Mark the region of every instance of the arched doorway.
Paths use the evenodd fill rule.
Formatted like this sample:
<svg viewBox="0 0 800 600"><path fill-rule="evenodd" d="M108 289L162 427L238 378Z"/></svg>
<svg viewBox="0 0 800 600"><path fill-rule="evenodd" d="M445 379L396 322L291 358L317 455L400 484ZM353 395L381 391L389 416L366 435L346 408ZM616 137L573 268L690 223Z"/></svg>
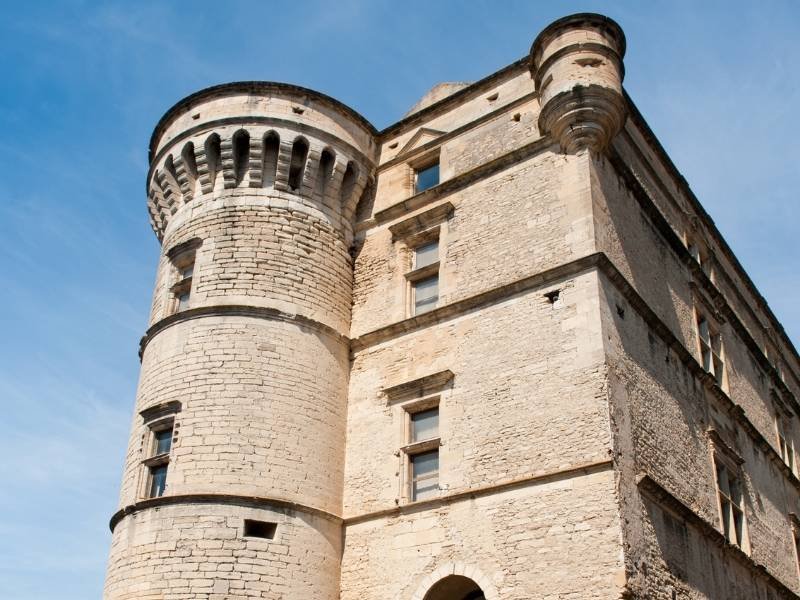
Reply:
<svg viewBox="0 0 800 600"><path fill-rule="evenodd" d="M430 590L424 595L424 600L486 600L483 592L479 586L470 578L458 575L450 575L440 580L430 588Z"/></svg>

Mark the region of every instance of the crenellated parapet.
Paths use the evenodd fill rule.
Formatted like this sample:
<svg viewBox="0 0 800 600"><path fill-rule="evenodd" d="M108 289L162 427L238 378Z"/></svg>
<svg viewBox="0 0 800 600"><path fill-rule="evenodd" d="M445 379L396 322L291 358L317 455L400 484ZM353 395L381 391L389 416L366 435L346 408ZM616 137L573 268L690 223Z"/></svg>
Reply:
<svg viewBox="0 0 800 600"><path fill-rule="evenodd" d="M584 13L566 17L552 23L535 40L531 50L531 68L541 105L539 128L559 142L563 151L570 153L587 148L602 153L624 124L627 110L622 88L624 72L625 37L619 25L611 19L597 14Z"/></svg>
<svg viewBox="0 0 800 600"><path fill-rule="evenodd" d="M325 214L333 226L349 239L356 205L372 176L377 154L374 128L354 111L322 94L294 86L267 82L242 82L209 88L187 98L168 111L155 130L150 147L151 165L147 180L148 211L155 234L162 240L174 215L193 203L244 194L301 201Z"/></svg>

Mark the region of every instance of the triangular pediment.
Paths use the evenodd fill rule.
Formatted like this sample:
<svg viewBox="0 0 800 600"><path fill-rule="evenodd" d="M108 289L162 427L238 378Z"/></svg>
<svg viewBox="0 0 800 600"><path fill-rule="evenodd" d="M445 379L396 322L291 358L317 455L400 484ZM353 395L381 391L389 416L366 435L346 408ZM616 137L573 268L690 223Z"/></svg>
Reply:
<svg viewBox="0 0 800 600"><path fill-rule="evenodd" d="M445 133L441 131L428 128L420 128L408 141L398 153L398 156L405 154L416 148L424 145L436 139Z"/></svg>

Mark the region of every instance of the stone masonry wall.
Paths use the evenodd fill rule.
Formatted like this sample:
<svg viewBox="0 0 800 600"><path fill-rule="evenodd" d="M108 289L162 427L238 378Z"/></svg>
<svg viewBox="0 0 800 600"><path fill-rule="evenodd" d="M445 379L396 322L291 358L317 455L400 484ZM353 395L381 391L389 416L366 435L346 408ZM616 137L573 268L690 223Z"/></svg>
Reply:
<svg viewBox="0 0 800 600"><path fill-rule="evenodd" d="M191 600L266 599L302 598L306 600L338 600L339 560L341 549L340 523L282 508L261 508L203 503L169 506L134 514L119 523L114 534L104 598L116 600ZM273 540L243 536L244 518L277 523Z"/></svg>
<svg viewBox="0 0 800 600"><path fill-rule="evenodd" d="M146 457L141 441L148 431L139 411L170 400L182 403L176 418L178 433L173 445L167 479L167 494L212 493L222 490L229 493L291 500L336 513L340 511L346 402L347 346L318 331L282 321L233 316L204 318L175 324L156 335L145 351L137 404L123 479L121 505L131 504L140 496L145 473L140 461Z"/></svg>

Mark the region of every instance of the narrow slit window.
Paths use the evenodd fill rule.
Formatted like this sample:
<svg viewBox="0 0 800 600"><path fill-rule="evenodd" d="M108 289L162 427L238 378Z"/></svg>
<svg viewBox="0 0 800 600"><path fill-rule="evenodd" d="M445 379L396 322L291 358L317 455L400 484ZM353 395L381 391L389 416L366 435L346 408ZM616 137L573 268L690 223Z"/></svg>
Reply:
<svg viewBox="0 0 800 600"><path fill-rule="evenodd" d="M698 316L697 324L702 366L704 370L712 374L715 378L718 385L723 386L724 364L722 357L722 346L720 334L710 326L709 322L702 316Z"/></svg>
<svg viewBox="0 0 800 600"><path fill-rule="evenodd" d="M301 185L306 164L309 148L308 144L303 138L299 138L294 142L293 146L290 164L288 183L291 190L295 191L299 189Z"/></svg>

